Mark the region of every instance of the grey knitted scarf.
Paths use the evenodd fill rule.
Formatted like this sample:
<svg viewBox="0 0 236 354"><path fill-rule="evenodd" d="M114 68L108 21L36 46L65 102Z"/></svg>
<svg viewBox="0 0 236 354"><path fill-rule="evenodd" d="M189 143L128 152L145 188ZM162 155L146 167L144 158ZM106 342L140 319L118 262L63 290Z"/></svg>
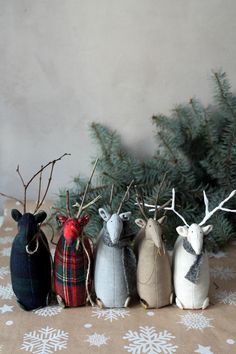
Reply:
<svg viewBox="0 0 236 354"><path fill-rule="evenodd" d="M117 244L114 245L111 241L110 236L107 230L106 225L107 224L104 224L103 231L103 241L106 246L111 247L118 248L122 250L122 261L125 279L126 287L128 295L134 295L136 292L136 259L133 251L131 247L131 242L132 238L131 235L124 234L124 229L121 234L120 239Z"/></svg>
<svg viewBox="0 0 236 354"><path fill-rule="evenodd" d="M203 256L204 250L202 251L200 255L196 255L196 254L191 245L188 241L187 238L184 238L183 245L184 249L189 253L196 256L196 260L195 261L185 276L186 279L195 284L198 282L200 273L200 268L203 260Z"/></svg>

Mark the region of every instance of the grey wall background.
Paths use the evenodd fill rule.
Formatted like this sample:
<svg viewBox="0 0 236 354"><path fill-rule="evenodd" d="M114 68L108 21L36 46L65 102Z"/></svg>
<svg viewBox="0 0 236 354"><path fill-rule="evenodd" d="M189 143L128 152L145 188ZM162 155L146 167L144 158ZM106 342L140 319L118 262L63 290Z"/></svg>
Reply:
<svg viewBox="0 0 236 354"><path fill-rule="evenodd" d="M83 0L0 0L0 145L0 166L1 170L0 191L20 197L22 191L20 182L15 172L16 164L20 164L22 173L27 180L40 165L67 151L73 155L56 166L50 196L54 196L60 186L65 186L70 182L72 177L80 173L84 175L89 174L91 157L96 155L96 149L89 136L88 126L91 121L100 121L119 131L123 138L123 142L138 156L144 157L152 153L155 147L150 117L155 113L168 113L174 104L186 101L192 96L197 96L205 103L210 103L212 99L211 69L223 68L228 74L234 87L236 80L235 64L236 60L236 2L232 0L139 0ZM29 191L29 198L36 198L36 191L34 187Z"/></svg>

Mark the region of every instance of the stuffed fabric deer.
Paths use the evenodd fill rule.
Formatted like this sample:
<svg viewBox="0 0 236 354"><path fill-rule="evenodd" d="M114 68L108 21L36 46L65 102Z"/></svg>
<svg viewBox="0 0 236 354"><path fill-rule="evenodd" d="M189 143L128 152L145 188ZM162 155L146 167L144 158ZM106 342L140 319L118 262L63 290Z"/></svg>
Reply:
<svg viewBox="0 0 236 354"><path fill-rule="evenodd" d="M117 212L111 214L106 209L102 208L99 209L99 214L104 221L104 225L100 233L96 249L95 272L94 278L96 297L97 295L97 303L99 307L128 307L131 297L135 294L136 286L136 262L134 254L130 246L133 237L133 233L130 229L129 222L131 212L120 213L122 201ZM127 189L128 192L131 185Z"/></svg>
<svg viewBox="0 0 236 354"><path fill-rule="evenodd" d="M50 185L53 171L55 163L68 154L64 154L59 158L50 162L44 166L26 183L22 177L19 170L19 166L16 168L24 188L24 201L18 200L23 207L23 214L16 209L12 209L12 218L18 223L18 232L13 242L10 259L10 267L12 284L13 290L21 307L25 310L31 310L48 305L51 291L52 275L52 264L50 250L46 236L40 228L43 221L46 219L47 215L44 211L37 212L43 203ZM30 213L26 212L27 200L26 196L28 187L34 178L39 175L39 185L38 198L34 213ZM51 165L51 171L46 190L40 201L42 173L45 168ZM1 194L10 198L15 199L2 193Z"/></svg>
<svg viewBox="0 0 236 354"><path fill-rule="evenodd" d="M88 238L83 235L83 227L88 223L89 219L88 215L83 216L80 218L66 217L59 214L58 219L63 226L63 231L56 247L54 262L54 286L59 304L63 307L77 307L85 304L91 290L92 282L92 275L91 271L92 261L92 249Z"/></svg>
<svg viewBox="0 0 236 354"><path fill-rule="evenodd" d="M209 211L208 202L205 192L203 192L205 205L205 218L198 224L194 224L188 225L184 218L174 209L175 203L175 191L173 188L172 193L172 206L164 208L167 210L171 210L181 218L185 225L183 226L178 226L176 229L179 235L174 247L173 260L173 272L174 288L176 296L176 303L179 308L184 309L204 309L208 307L209 303L209 297L208 297L210 277L209 272L208 258L207 253L204 248L204 237L211 232L213 226L211 225L203 226L206 222L217 210L221 210L231 212L236 212L236 210L232 210L222 207L227 201L235 195L236 191L233 191L227 198L211 211Z"/></svg>
<svg viewBox="0 0 236 354"><path fill-rule="evenodd" d="M18 232L13 242L11 251L10 264L12 286L18 302L21 307L26 310L32 310L47 305L49 300L49 296L51 289L51 263L49 246L45 235L39 226L43 222L47 215L46 213L42 211L37 214L25 213L22 215L18 210L14 209L12 211L12 218L18 223Z"/></svg>
<svg viewBox="0 0 236 354"><path fill-rule="evenodd" d="M137 291L142 305L146 308L159 308L171 304L173 300L172 288L171 269L170 260L165 248L161 226L166 217L164 216L157 220L157 205L155 206L154 218L147 218L143 205L137 199L139 207L144 218L144 219L135 219L136 224L141 228L136 238L134 247L137 259Z"/></svg>
<svg viewBox="0 0 236 354"><path fill-rule="evenodd" d="M84 226L89 222L89 215L81 215L86 208L96 202L101 197L99 196L92 201L85 205L84 204L86 194L96 167L98 160L95 163L94 167L83 196L81 204L76 203L74 206L79 207L79 211L75 217L72 217L69 206L69 192L67 192L67 216L59 215L57 218L63 226L63 231L57 244L55 253L54 264L54 286L58 302L63 307L77 307L86 304L87 300L90 300L91 304L93 304L90 294L92 285L93 269L93 253L89 239L84 235L83 230Z"/></svg>

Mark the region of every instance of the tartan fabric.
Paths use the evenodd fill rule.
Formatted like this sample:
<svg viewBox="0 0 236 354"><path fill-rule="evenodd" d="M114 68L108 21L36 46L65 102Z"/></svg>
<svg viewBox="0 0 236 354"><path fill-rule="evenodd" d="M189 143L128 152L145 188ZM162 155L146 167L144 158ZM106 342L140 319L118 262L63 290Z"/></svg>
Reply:
<svg viewBox="0 0 236 354"><path fill-rule="evenodd" d="M88 261L87 256L82 246L81 241L78 250L75 249L75 243L73 242L68 246L63 235L62 235L58 242L56 249L54 261L54 285L56 294L61 296L64 302L66 307L77 307L85 304L87 299L86 286L86 278L88 265ZM91 272L93 271L92 250L88 239L84 237L84 245L86 249L89 254L91 261L91 271L90 271L88 287L91 291L92 283Z"/></svg>
<svg viewBox="0 0 236 354"><path fill-rule="evenodd" d="M45 235L41 232L39 239L38 238L39 244L38 251L32 255L27 254L25 248L27 243L22 232L20 232L14 239L11 252L10 263L11 278L13 290L21 306L26 310L32 310L41 307L46 306L47 301L47 297L51 290L51 263L49 250L47 241ZM41 237L43 241L42 243Z"/></svg>

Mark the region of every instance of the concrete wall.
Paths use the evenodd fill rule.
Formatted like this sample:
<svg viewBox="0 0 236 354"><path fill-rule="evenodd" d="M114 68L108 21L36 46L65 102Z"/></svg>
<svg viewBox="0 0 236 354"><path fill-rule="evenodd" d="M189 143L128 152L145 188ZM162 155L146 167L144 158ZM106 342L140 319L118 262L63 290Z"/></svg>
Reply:
<svg viewBox="0 0 236 354"><path fill-rule="evenodd" d="M87 175L90 168L91 156L96 155L96 149L91 143L88 131L89 122L94 121L102 122L119 131L126 146L142 157L153 152L154 148L153 129L150 119L153 113L167 113L175 103L183 102L195 95L208 104L211 100L212 85L210 79L211 69L225 68L234 87L236 83L236 72L235 68L236 56L236 2L232 0L138 0L83 0L0 0L0 145L0 166L1 170L0 191L20 197L22 191L20 183L15 172L16 164L20 164L22 172L26 179L42 164L65 152L71 152L72 156L56 166L51 196L57 192L59 186L64 186L70 182L72 177L79 173ZM33 187L29 192L29 197L36 198L36 191Z"/></svg>

